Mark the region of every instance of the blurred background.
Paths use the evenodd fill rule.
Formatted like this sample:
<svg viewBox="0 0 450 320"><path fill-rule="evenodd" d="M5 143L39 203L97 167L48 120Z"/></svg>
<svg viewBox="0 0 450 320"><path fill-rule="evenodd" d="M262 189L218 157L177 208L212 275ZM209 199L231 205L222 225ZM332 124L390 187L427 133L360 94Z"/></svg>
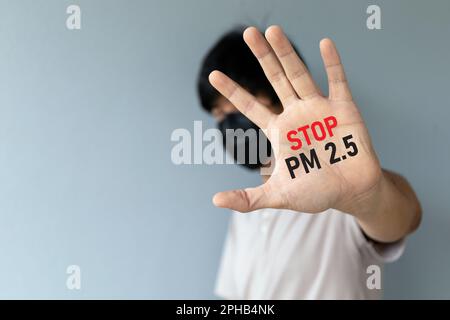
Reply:
<svg viewBox="0 0 450 320"><path fill-rule="evenodd" d="M171 132L177 128L193 129L193 120L202 120L204 128L216 126L211 118L201 110L196 96L195 83L200 61L207 50L222 33L237 25L250 24L263 28L271 24L281 25L302 53L315 78L326 92L326 79L317 45L323 37L332 37L340 50L354 96L362 111L383 166L405 175L417 191L423 206L423 222L418 232L408 238L408 247L400 261L385 268L384 281L385 298L450 298L450 167L450 134L449 61L450 2L443 0L426 1L294 0L273 1L249 0L166 0L162 1L90 0L0 0L0 298L153 298L214 299L213 288L230 212L212 207L211 198L216 191L260 184L260 176L233 165L198 165L176 166L171 161ZM83 289L70 291L66 286L68 265L80 265ZM372 4L380 5L382 30L370 30L366 27L367 7ZM71 3L81 7L81 30L68 30L66 9Z"/></svg>

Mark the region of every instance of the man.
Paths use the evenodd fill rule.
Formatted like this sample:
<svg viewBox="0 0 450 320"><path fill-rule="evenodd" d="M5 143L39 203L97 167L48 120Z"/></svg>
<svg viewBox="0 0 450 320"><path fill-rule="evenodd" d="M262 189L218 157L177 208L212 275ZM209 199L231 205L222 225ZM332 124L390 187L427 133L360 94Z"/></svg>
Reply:
<svg viewBox="0 0 450 320"><path fill-rule="evenodd" d="M329 88L328 97L322 93L280 27L272 25L263 35L253 26L243 32L233 31L221 38L205 57L200 73L198 85L202 106L213 114L221 130L251 127L250 121L265 132L271 142L275 164L271 176L263 176L263 184L259 187L217 193L212 200L216 206L234 210L230 224L216 286L217 295L229 299L364 299L379 298L381 293L376 277L383 263L396 260L403 253L405 237L419 226L422 210L412 188L404 178L381 168L364 123L351 94L337 50L330 38L320 41L320 50L327 73ZM369 279L372 272L375 278Z"/></svg>

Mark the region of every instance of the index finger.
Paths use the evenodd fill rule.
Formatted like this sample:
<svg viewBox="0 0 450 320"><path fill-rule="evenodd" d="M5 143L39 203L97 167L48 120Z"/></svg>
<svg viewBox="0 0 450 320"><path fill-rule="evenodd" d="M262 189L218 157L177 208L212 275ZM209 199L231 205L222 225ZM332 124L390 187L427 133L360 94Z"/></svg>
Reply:
<svg viewBox="0 0 450 320"><path fill-rule="evenodd" d="M215 70L209 74L209 80L212 86L216 89L250 120L262 129L267 128L269 123L275 115L265 106L258 101L253 95L248 92L222 72Z"/></svg>

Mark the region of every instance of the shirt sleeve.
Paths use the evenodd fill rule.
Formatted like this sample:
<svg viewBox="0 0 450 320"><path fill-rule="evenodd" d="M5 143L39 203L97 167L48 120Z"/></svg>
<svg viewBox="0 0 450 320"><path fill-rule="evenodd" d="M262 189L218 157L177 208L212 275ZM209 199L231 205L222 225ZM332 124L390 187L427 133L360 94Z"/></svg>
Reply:
<svg viewBox="0 0 450 320"><path fill-rule="evenodd" d="M355 217L349 215L350 219L350 227L352 231L352 234L357 244L360 249L366 252L376 261L382 263L391 263L397 261L402 255L405 249L406 245L406 238L403 238L397 241L389 243L382 243L371 240L365 236Z"/></svg>

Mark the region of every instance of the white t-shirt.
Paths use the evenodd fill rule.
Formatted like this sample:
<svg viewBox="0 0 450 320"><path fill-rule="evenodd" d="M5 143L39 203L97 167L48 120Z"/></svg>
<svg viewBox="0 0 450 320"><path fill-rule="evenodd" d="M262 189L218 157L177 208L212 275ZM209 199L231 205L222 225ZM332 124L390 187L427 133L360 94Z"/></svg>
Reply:
<svg viewBox="0 0 450 320"><path fill-rule="evenodd" d="M405 245L404 240L389 244L375 244L367 239L353 216L331 209L319 214L308 214L286 210L265 209L247 213L233 212L225 244L215 289L216 295L226 299L377 299L381 297L381 289L368 289L367 280L373 273L375 269L381 270L381 281L383 263L395 261L402 255ZM380 268L373 267L367 271L369 265L375 265Z"/></svg>

